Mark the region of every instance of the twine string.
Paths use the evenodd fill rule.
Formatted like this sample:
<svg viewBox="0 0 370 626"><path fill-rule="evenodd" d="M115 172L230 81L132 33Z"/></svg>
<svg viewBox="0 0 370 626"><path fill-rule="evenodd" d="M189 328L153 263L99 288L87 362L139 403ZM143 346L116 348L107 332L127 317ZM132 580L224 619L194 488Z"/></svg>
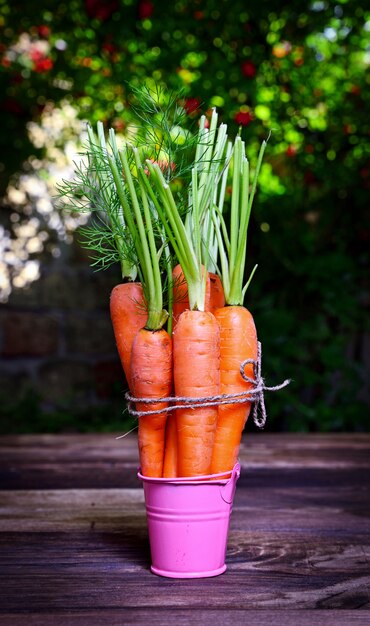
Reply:
<svg viewBox="0 0 370 626"><path fill-rule="evenodd" d="M194 409L206 407L233 404L254 403L253 410L253 420L256 426L260 428L264 428L267 417L264 395L264 391L274 392L286 387L292 380L286 379L281 384L274 386L266 386L263 378L261 374L262 350L261 343L258 341L258 348L257 359L247 359L242 362L240 366L240 373L244 381L252 385L252 389L234 394L223 394L211 396L199 397L190 397L172 396L156 398L152 398L145 397L137 398L128 392L124 395L128 403L128 410L132 416L138 417L168 413L178 409ZM137 410L134 406L141 403L146 404L153 404L170 403L172 406L145 411ZM245 372L245 369L248 364L252 364L254 378L250 378Z"/></svg>

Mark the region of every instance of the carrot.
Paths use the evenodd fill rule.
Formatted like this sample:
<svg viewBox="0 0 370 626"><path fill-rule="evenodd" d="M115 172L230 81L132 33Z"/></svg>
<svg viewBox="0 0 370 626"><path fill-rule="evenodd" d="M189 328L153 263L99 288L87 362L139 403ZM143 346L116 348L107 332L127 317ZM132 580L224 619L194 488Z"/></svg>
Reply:
<svg viewBox="0 0 370 626"><path fill-rule="evenodd" d="M107 144L102 124L98 125L98 138L88 129L94 184L87 197L105 210L108 218L108 242L114 242L121 264L123 275L134 281L138 272L141 281L148 314L144 329L138 329L132 342L131 367L127 375L134 393L138 397L151 397L150 404L136 403L144 415L139 421L139 448L143 474L159 476L168 471L163 465L167 416L157 412L167 405L159 400L174 388L175 394L193 399L248 389L239 372L240 361L256 357L256 333L251 315L243 308L244 295L251 279L243 286L249 217L266 142L262 144L252 186L249 190L249 164L240 134L233 143L228 142L226 125L221 124L217 130L217 114L214 109L207 129L205 115L201 118L199 136L189 184L185 185L188 210L183 213L184 203L173 196L171 181L158 164L159 159L151 160L144 150L125 144L122 149L118 148L113 129ZM178 472L179 476L192 476L231 468L239 447L241 433L250 409L250 403L239 406L235 401L228 406L178 409L168 428L168 459L174 461L175 448L170 446L174 420L177 426ZM165 247L171 247L181 267L175 271L184 276L188 299L181 314L175 313L177 323L173 337L174 381L171 381L171 338L162 328L168 316L163 307L163 288L159 260L165 254L169 286L172 281L172 264ZM105 245L106 230L94 234L91 246L97 250L104 249L103 266L112 263L111 247ZM231 186L230 229L226 225L222 212L230 172L232 179ZM217 280L207 273L221 269L226 308ZM140 154L148 158L142 163ZM146 415L151 409L154 415ZM220 375L220 352L222 361Z"/></svg>
<svg viewBox="0 0 370 626"><path fill-rule="evenodd" d="M133 392L136 397L160 398L170 396L172 385L172 340L164 329L154 331L142 329L136 335L132 347L131 370ZM162 477L165 439L165 427L167 419L167 413L139 416L138 440L141 470L144 476L155 477ZM149 404L137 403L137 410L144 411L153 411L166 408L169 404L154 402Z"/></svg>
<svg viewBox="0 0 370 626"><path fill-rule="evenodd" d="M189 309L189 302L188 291L186 281L180 264L177 264L174 268L172 273L173 281L173 290L174 294L173 301L173 326L175 327L179 317L183 311Z"/></svg>
<svg viewBox="0 0 370 626"><path fill-rule="evenodd" d="M125 219L132 238L140 268L148 314L145 328L138 331L132 344L131 359L131 379L133 394L138 398L153 398L153 400L169 395L172 389L172 340L168 333L162 328L168 317L168 313L163 308L162 282L159 261L160 254L157 248L157 242L153 228L151 208L143 180L145 176L138 150L133 147L125 146L119 151L115 138L114 131L110 130L110 141L113 153L107 155L109 165ZM141 470L144 475L154 477L162 477L167 413L154 414L139 417L139 426L138 439ZM148 404L144 403L137 403L137 410L144 412L156 411L168 406L164 403L153 402ZM121 166L123 171L125 184L123 184Z"/></svg>
<svg viewBox="0 0 370 626"><path fill-rule="evenodd" d="M200 166L192 168L192 210L186 215L191 217L185 227L170 187L166 182L158 165L146 161L150 175L145 181L149 191L149 183L154 186L156 193L151 193L151 197L180 265L186 281L190 308L180 314L173 334L174 368L174 390L177 397L195 398L219 395L219 326L213 314L205 309L209 307L209 295L206 299L206 286L208 281L204 279L204 271L208 269L205 262L209 256L207 252L207 237L202 241L201 219L213 198L212 186L218 175L214 168L209 175L207 164L213 150L214 134L210 137L209 146L203 151L204 168ZM178 475L188 477L209 473L217 419L217 408L212 406L180 409L176 410L176 420L178 435ZM217 169L222 170L221 159L217 159ZM202 257L202 247L206 248ZM220 158L224 152L221 147Z"/></svg>
<svg viewBox="0 0 370 626"><path fill-rule="evenodd" d="M262 143L250 194L249 189L249 163L245 153L245 144L238 136L233 147L232 195L230 217L230 240L228 236L223 218L218 212L213 218L218 244L226 306L219 308L214 313L220 327L220 382L221 394L236 394L247 391L254 385L243 380L240 371L240 365L245 359L257 359L257 334L252 315L243 305L244 296L256 269L256 265L246 283L243 287L247 242L247 233L252 204L266 143ZM214 450L212 457L211 472L215 473L232 470L238 455L242 432L250 411L251 402L240 403L232 403L219 406ZM253 364L248 364L244 371L249 378L254 379Z"/></svg>
<svg viewBox="0 0 370 626"><path fill-rule="evenodd" d="M171 477L176 476L178 451L176 424L176 414L170 416L167 426L165 456L164 477ZM189 309L189 301L186 281L179 263L173 270L174 295L173 320L175 330L180 314L184 311ZM214 311L218 308L224 306L225 302L221 280L216 274L209 272L207 275L207 279L205 301L205 310Z"/></svg>
<svg viewBox="0 0 370 626"><path fill-rule="evenodd" d="M212 313L217 309L225 305L225 298L221 280L217 274L211 272L209 273L210 283L210 295L209 309Z"/></svg>
<svg viewBox="0 0 370 626"><path fill-rule="evenodd" d="M173 339L174 345L174 387L176 396L195 397L210 396L219 394L219 326L213 314L209 312L195 311L185 311L180 317L175 330ZM180 476L195 476L209 473L217 419L217 407L199 407L201 408L177 409L176 416L178 435L178 472Z"/></svg>
<svg viewBox="0 0 370 626"><path fill-rule="evenodd" d="M180 264L177 264L173 270L172 274L173 278L174 299L173 306L173 331L182 312L190 309L188 289L186 280ZM207 271L205 298L205 310L210 310L211 288L210 276ZM202 275L204 275L204 266L202 266Z"/></svg>
<svg viewBox="0 0 370 626"><path fill-rule="evenodd" d="M111 293L110 300L110 313L117 347L128 385L132 391L131 372L131 352L132 346L135 336L139 330L145 326L147 319L147 313L141 283L126 283L120 284L114 287Z"/></svg>
<svg viewBox="0 0 370 626"><path fill-rule="evenodd" d="M227 306L216 310L214 314L220 326L220 394L235 394L249 390L253 385L245 381L240 374L240 364L246 359L257 359L257 336L253 318L249 311L243 306ZM245 403L220 405L218 411L218 419L210 473L217 473L230 470L234 467L238 456L242 432L250 412L251 402ZM244 371L248 377L254 379L253 364L247 364Z"/></svg>
<svg viewBox="0 0 370 626"><path fill-rule="evenodd" d="M164 458L163 473L163 477L177 477L177 434L176 417L174 413L171 413L168 417L166 427L165 453Z"/></svg>

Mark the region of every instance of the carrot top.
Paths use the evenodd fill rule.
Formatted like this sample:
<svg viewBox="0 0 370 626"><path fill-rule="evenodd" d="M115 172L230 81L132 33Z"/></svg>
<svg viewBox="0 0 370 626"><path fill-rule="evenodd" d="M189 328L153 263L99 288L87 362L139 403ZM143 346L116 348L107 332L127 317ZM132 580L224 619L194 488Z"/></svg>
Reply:
<svg viewBox="0 0 370 626"><path fill-rule="evenodd" d="M246 291L257 268L257 264L253 269L247 282L243 287L247 245L247 234L250 216L258 178L267 141L262 142L253 179L251 189L249 188L250 182L249 162L245 152L245 143L238 135L234 142L232 150L231 203L229 236L223 215L218 206L214 203L212 218L218 243L221 272L220 270L224 291L226 304L233 305L242 305Z"/></svg>
<svg viewBox="0 0 370 626"><path fill-rule="evenodd" d="M212 222L212 207L216 197L222 202L225 192L225 177L223 176L226 162L230 155L230 149L227 145L226 124L221 124L217 130L217 113L214 108L208 130L205 126L205 116L201 118L195 154L191 163L189 191L186 212L183 216L183 202L174 195L158 163L146 162L150 176L144 177L141 171L141 177L154 204L165 231L183 271L188 287L190 309L204 311L207 272L202 269L214 269L217 256L217 240Z"/></svg>
<svg viewBox="0 0 370 626"><path fill-rule="evenodd" d="M134 105L139 107L137 115L142 127L132 130L132 142L119 147L113 130L109 130L109 140L105 139L103 125L98 121L97 134L88 126L87 163L75 167L75 182L63 181L60 191L64 199L64 208L95 213L95 219L81 231L86 240L86 246L98 256L94 263L102 269L119 260L123 278L134 281L137 275L142 283L148 307L148 328L155 330L162 327L168 315L164 309L162 271L166 272L169 312L169 331L171 331L173 287L172 282L172 266L180 262L188 288L190 309L204 311L207 270L221 275L227 304L241 304L256 267L245 285L243 281L246 257L248 225L266 141L261 146L251 187L249 187L249 163L245 153L245 145L239 135L232 143L228 138L226 124L218 124L218 114L214 108L207 128L205 115L201 116L197 134L192 134L182 126L182 110L177 93L164 96L160 90L154 92L142 87L134 92ZM224 212L227 185L231 185L230 223L226 224Z"/></svg>
<svg viewBox="0 0 370 626"><path fill-rule="evenodd" d="M125 146L119 150L114 132L111 128L109 135L111 150L106 153L111 175L121 204L123 214L138 258L143 287L148 306L148 320L145 328L152 330L161 329L169 314L163 308L162 282L157 245L154 233L153 220L148 197L144 186L135 171L143 169L138 150L135 146Z"/></svg>
<svg viewBox="0 0 370 626"><path fill-rule="evenodd" d="M102 123L97 124L98 137L96 137L91 127L87 125L87 141L83 158L80 163L74 163L74 176L72 180L64 180L58 186L58 205L60 209L82 214L86 214L86 222L89 215L89 223L78 230L82 237L81 244L91 252L93 257L92 266L98 269L105 269L116 262L120 263L122 278L134 282L138 274L137 257L132 244L132 239L128 230L123 216L119 199L114 188L110 183L106 154L106 146Z"/></svg>

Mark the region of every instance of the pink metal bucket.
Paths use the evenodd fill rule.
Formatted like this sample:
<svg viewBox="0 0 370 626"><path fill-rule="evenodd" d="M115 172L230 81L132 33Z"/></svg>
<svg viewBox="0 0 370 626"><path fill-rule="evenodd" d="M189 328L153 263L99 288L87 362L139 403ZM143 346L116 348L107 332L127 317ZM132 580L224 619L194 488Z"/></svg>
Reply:
<svg viewBox="0 0 370 626"><path fill-rule="evenodd" d="M229 524L236 484L240 474L240 465L237 463L231 472L191 478L153 478L145 477L139 471L138 476L143 482L147 516L148 529L152 560L151 571L157 575L174 578L196 578L218 576L226 570L225 559Z"/></svg>

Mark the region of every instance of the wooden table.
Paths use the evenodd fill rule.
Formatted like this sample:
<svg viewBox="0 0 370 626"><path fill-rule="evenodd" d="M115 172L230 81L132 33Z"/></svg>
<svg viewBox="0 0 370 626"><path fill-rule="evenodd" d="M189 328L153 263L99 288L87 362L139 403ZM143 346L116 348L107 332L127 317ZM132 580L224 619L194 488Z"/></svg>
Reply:
<svg viewBox="0 0 370 626"><path fill-rule="evenodd" d="M370 435L278 435L262 433L248 436L241 449L242 474L238 484L231 524L226 573L216 579L176 580L157 577L150 573L143 491L136 477L137 456L135 436L118 441L111 435L7 436L0 439L0 597L0 625L85 626L145 624L181 626L185 624L230 625L345 626L370 624L370 548L369 497Z"/></svg>

